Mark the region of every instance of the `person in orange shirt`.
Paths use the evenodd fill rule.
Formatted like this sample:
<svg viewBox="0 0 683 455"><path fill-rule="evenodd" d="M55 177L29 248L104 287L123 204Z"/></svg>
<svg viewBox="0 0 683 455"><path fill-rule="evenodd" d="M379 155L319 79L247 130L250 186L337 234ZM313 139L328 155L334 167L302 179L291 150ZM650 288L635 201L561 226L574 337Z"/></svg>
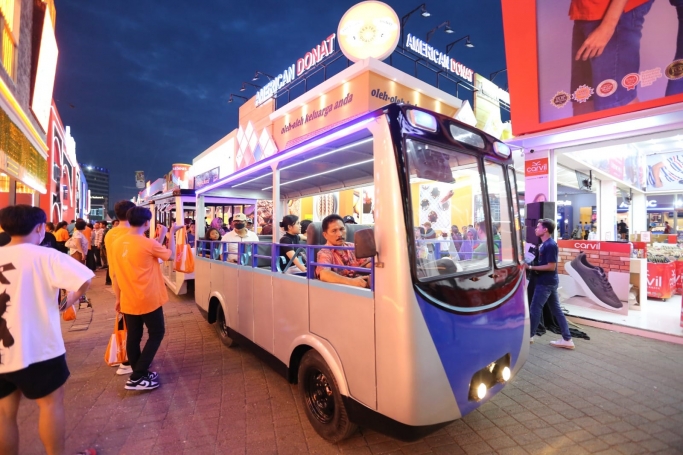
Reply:
<svg viewBox="0 0 683 455"><path fill-rule="evenodd" d="M128 200L123 200L116 203L114 207L115 214L117 218L113 223L113 228L104 237L104 242L107 253L109 266L106 273L105 285L113 285L111 275L111 271L116 260L114 252L114 244L117 239L129 232L130 226L126 218L127 211L136 206L134 203ZM119 365L116 374L119 375L128 375L132 373L129 360ZM123 325L121 321L119 330L123 330Z"/></svg>
<svg viewBox="0 0 683 455"><path fill-rule="evenodd" d="M93 227L92 223L87 223L83 234L84 234L88 243L88 248L86 256L86 266L92 270L92 272L96 270L94 259L94 254L92 250L92 237Z"/></svg>
<svg viewBox="0 0 683 455"><path fill-rule="evenodd" d="M640 46L645 18L655 0L572 0L569 13L570 19L574 21L572 44L572 61L571 86L574 115L617 107L638 102L637 91L640 69Z"/></svg>
<svg viewBox="0 0 683 455"><path fill-rule="evenodd" d="M128 232L116 239L112 246L114 261L109 263L116 300L116 310L124 314L127 330L126 349L132 372L125 386L126 390L151 390L159 387L158 374L148 370L165 334L165 326L162 306L169 300L159 261L168 261L175 250L175 233L181 226L174 225L171 231L171 240L170 249L166 249L156 241L144 236L145 231L149 230L152 215L149 209L142 207L134 207L128 210L126 218L130 226ZM148 339L141 352L140 345L144 326L148 327Z"/></svg>
<svg viewBox="0 0 683 455"><path fill-rule="evenodd" d="M57 224L56 228L55 237L58 245L58 249L62 252L68 254L68 250L65 246L65 244L68 240L70 236L66 227L67 225L66 221L62 221Z"/></svg>

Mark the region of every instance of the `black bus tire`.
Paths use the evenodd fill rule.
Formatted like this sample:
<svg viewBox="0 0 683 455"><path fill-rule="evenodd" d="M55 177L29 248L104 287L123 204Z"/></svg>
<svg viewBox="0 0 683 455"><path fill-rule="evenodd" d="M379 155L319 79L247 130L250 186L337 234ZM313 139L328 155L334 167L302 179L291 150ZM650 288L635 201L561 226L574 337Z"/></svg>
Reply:
<svg viewBox="0 0 683 455"><path fill-rule="evenodd" d="M336 380L330 369L320 354L312 349L305 353L300 363L298 374L298 381L299 395L308 420L319 435L329 441L335 443L347 438L356 431L357 426L349 420Z"/></svg>
<svg viewBox="0 0 683 455"><path fill-rule="evenodd" d="M226 319L221 305L219 303L216 308L215 329L218 336L223 345L227 347L236 347L237 344L229 335Z"/></svg>

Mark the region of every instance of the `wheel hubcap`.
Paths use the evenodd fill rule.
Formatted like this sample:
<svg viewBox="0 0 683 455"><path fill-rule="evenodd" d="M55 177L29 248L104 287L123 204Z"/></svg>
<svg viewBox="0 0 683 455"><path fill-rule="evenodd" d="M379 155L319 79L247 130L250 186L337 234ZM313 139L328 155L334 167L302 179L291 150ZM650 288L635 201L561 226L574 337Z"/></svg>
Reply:
<svg viewBox="0 0 683 455"><path fill-rule="evenodd" d="M218 318L218 322L220 329L222 335L227 337L228 335L228 328L225 319L224 314L222 309L219 309Z"/></svg>
<svg viewBox="0 0 683 455"><path fill-rule="evenodd" d="M331 422L334 416L334 411L335 407L333 393L328 380L324 373L315 369L310 369L306 377L305 390L306 401L310 411L317 420L326 424Z"/></svg>

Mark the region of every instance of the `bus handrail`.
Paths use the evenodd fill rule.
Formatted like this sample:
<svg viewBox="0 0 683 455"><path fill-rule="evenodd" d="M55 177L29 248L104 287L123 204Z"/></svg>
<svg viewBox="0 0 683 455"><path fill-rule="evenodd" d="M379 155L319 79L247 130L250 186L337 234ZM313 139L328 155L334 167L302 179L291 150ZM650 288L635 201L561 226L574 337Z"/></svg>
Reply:
<svg viewBox="0 0 683 455"><path fill-rule="evenodd" d="M267 259L271 261L270 271L274 273L286 273L289 268L294 265L293 260L300 255L299 250L305 250L307 258L315 257L315 251L320 249L341 250L355 250L355 246L307 245L300 246L270 242L232 242L208 240L196 240L196 256L222 262L229 262L229 256L237 257L236 264L244 267L257 268L258 259ZM370 290L374 292L375 278L375 258L370 258L369 267L360 267L339 265L307 260L306 278L310 280L317 279L315 270L318 266L369 274L370 278ZM279 268L280 247L288 247L296 250L294 258L290 259L284 269ZM258 254L258 246L271 246L271 255ZM238 248L237 252L229 252L229 244L236 244ZM216 244L220 244L220 248L216 248Z"/></svg>

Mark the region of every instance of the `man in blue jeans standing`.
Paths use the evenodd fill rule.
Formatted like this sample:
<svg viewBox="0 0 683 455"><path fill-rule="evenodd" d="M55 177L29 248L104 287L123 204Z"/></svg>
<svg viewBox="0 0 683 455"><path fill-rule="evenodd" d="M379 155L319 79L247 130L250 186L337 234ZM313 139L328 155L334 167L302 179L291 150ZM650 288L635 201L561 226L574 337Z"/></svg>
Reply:
<svg viewBox="0 0 683 455"><path fill-rule="evenodd" d="M552 238L555 228L554 220L543 219L538 222L534 232L542 241L539 251L538 265L533 265L526 264L526 269L537 272L535 289L530 307L531 344L534 342L534 336L538 327L544 306L548 303L553 315L557 320L562 332L562 339L549 342L552 346L560 348L571 349L575 348L569 329L567 321L560 307L558 292L559 279L557 269L559 253L557 244Z"/></svg>

